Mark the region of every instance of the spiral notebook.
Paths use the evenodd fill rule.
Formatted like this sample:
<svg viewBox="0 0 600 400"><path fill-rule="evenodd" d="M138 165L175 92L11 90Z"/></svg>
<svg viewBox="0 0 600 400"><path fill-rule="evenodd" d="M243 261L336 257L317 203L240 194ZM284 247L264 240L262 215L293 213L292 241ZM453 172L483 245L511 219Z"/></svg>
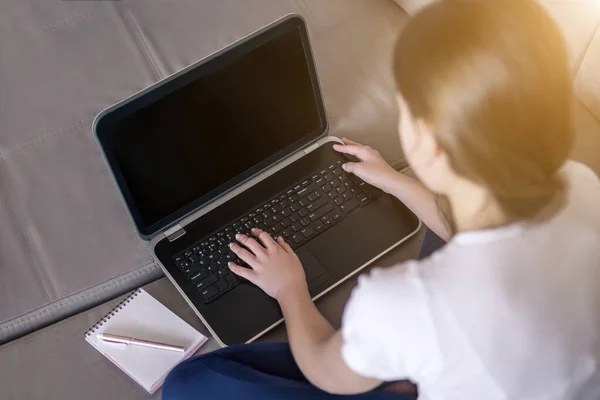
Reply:
<svg viewBox="0 0 600 400"><path fill-rule="evenodd" d="M207 338L188 324L142 289L138 289L124 300L89 330L85 334L85 340L150 393L154 393L161 385L169 371L180 362L190 357L206 342ZM181 346L185 348L184 353L167 350L157 349L132 345L109 343L101 340L97 337L97 333L106 333Z"/></svg>

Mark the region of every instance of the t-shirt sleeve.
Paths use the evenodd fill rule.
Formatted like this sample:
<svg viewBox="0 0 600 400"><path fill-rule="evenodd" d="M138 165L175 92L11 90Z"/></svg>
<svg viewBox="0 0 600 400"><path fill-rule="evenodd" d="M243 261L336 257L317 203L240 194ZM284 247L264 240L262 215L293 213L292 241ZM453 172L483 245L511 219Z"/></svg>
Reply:
<svg viewBox="0 0 600 400"><path fill-rule="evenodd" d="M415 379L427 370L430 371L438 365L439 353L432 315L428 306L428 299L426 289L417 272L418 262L410 262L396 267L374 270L371 274L360 276L358 285L353 291L344 311L342 322L342 357L347 366L359 375L386 381L412 378Z"/></svg>

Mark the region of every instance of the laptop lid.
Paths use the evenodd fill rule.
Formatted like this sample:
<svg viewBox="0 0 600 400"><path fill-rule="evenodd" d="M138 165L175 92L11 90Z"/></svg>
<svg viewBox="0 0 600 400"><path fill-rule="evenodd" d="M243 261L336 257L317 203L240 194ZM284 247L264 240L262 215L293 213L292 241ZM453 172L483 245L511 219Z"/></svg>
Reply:
<svg viewBox="0 0 600 400"><path fill-rule="evenodd" d="M276 162L327 134L327 121L305 22L300 16L292 15L278 21L102 112L94 122L95 134L133 221L141 236L148 239L214 199L229 191Z"/></svg>

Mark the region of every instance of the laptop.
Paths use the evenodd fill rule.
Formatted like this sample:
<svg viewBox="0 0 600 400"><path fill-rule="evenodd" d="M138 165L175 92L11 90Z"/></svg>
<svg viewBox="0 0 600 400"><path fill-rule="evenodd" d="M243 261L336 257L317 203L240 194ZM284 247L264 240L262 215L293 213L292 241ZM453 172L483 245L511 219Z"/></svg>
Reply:
<svg viewBox="0 0 600 400"><path fill-rule="evenodd" d="M305 22L299 15L289 15L105 110L93 122L97 140L139 235L147 241L158 264L215 338L223 346L251 342L283 321L278 303L256 287L231 273L227 265L229 261L242 262L227 248L237 232L247 234L255 227L284 238L295 250L303 264L311 296L317 299L417 232L421 223L402 203L344 171L340 165L349 159L331 148L342 140L328 134L327 118Z"/></svg>

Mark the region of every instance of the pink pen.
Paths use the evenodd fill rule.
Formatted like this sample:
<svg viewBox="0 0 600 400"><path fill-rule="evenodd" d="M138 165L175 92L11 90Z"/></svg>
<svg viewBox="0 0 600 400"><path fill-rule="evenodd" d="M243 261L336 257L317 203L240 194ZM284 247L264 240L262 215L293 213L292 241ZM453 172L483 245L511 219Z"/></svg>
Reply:
<svg viewBox="0 0 600 400"><path fill-rule="evenodd" d="M185 348L181 346L171 345L162 343L143 340L130 337L126 337L122 336L103 333L98 333L97 336L100 339L104 341L114 343L118 343L130 345L136 345L146 347L168 350L180 352L184 352Z"/></svg>

